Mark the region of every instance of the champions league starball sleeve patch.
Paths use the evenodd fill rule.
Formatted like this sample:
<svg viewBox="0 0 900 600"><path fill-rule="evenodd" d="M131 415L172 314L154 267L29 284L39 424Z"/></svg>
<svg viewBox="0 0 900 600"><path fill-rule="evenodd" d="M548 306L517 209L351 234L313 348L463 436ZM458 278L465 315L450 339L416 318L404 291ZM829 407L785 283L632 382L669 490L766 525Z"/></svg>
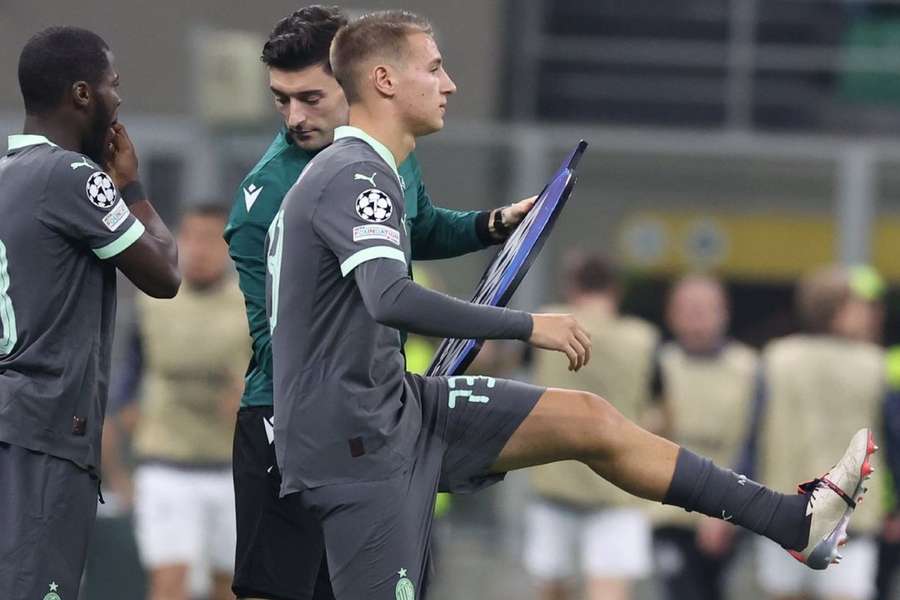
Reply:
<svg viewBox="0 0 900 600"><path fill-rule="evenodd" d="M472 303L505 307L539 253L553 226L574 188L576 181L575 170L588 144L581 140L540 194L533 208L510 236L485 271L472 298ZM448 339L441 343L427 372L428 376L453 376L463 374L480 351L482 340Z"/></svg>
<svg viewBox="0 0 900 600"><path fill-rule="evenodd" d="M107 210L113 206L118 196L118 192L111 178L105 173L101 171L97 171L90 175L86 183L86 190L87 196L91 203L103 210Z"/></svg>
<svg viewBox="0 0 900 600"><path fill-rule="evenodd" d="M364 191L357 197L356 204L356 212L363 220L374 223L381 223L390 219L392 212L392 202L389 196L382 190L375 188L371 188Z"/></svg>

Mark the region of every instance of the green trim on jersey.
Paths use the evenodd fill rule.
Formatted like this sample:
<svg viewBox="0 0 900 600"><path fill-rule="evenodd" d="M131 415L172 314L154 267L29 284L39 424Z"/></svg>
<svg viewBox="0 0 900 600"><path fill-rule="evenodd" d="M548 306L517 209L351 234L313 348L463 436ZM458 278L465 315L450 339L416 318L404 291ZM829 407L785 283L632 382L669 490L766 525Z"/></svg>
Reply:
<svg viewBox="0 0 900 600"><path fill-rule="evenodd" d="M342 276L345 277L353 271L357 266L363 263L376 258L384 258L397 260L406 265L406 258L402 250L395 248L384 246L376 246L363 249L355 253L345 260L341 265Z"/></svg>
<svg viewBox="0 0 900 600"><path fill-rule="evenodd" d="M284 197L314 155L294 145L286 129L282 128L260 160L241 183L234 198L233 206L224 234L231 257L237 269L240 287L245 299L249 328L252 340L252 357L246 374L241 406L267 406L273 403L271 341L266 310L265 284L266 274L265 240L270 225L281 206ZM478 211L455 211L434 206L422 182L421 171L415 156L411 154L397 169L403 189L407 228L410 233L413 259L420 260L454 257L487 247L477 235L475 224Z"/></svg>
<svg viewBox="0 0 900 600"><path fill-rule="evenodd" d="M131 226L114 241L102 247L93 249L93 251L98 258L105 260L113 257L124 251L139 239L145 231L145 227L141 221L135 219Z"/></svg>
<svg viewBox="0 0 900 600"><path fill-rule="evenodd" d="M8 151L10 151L31 145L46 144L56 147L58 146L42 135L26 134L15 134L8 136Z"/></svg>

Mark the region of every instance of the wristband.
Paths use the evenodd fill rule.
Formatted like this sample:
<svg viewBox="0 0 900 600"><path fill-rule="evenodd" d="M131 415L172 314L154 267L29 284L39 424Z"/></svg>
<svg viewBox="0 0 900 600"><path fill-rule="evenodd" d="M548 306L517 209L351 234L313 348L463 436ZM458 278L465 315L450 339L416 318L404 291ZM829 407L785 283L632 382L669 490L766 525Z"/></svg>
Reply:
<svg viewBox="0 0 900 600"><path fill-rule="evenodd" d="M490 228L495 237L506 240L512 229L503 222L502 213L503 208L499 208L494 210L491 216L491 221Z"/></svg>
<svg viewBox="0 0 900 600"><path fill-rule="evenodd" d="M139 180L134 180L121 189L120 194L124 201L129 206L139 201L147 199L143 186Z"/></svg>
<svg viewBox="0 0 900 600"><path fill-rule="evenodd" d="M481 243L485 246L489 246L498 243L492 233L490 222L492 211L480 211L477 215L474 222L476 234Z"/></svg>

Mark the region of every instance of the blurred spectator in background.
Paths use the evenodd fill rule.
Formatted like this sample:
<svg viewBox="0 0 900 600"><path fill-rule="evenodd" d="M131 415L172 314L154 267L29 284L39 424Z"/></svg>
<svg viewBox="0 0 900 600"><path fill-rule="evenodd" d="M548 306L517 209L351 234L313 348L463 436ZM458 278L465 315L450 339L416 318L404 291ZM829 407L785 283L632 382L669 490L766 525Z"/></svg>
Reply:
<svg viewBox="0 0 900 600"><path fill-rule="evenodd" d="M689 275L676 282L670 292L666 308L667 324L674 338L660 347L654 387L663 419L662 434L688 449L709 457L720 465L736 464L748 433L758 370L758 357L753 349L727 337L730 315L729 301L722 283L711 276ZM726 522L661 504L654 509L656 567L669 600L717 600L723 597L723 576L733 554L734 527Z"/></svg>
<svg viewBox="0 0 900 600"><path fill-rule="evenodd" d="M235 511L230 467L232 434L248 355L249 342L242 297L229 267L227 248L221 237L227 215L224 209L210 204L189 208L182 221L177 235L184 284L176 299L164 302L139 298L136 305L137 330L126 380L140 382L140 392L125 390L125 394L139 398L136 415L125 408L113 424L114 431L127 429L134 420L133 447L138 466L135 472L134 494L137 540L142 561L150 576L149 600L185 600L191 597L191 572L199 569L212 570L212 600L233 599L230 588L235 546ZM127 497L129 493L123 470L107 452L112 488Z"/></svg>
<svg viewBox="0 0 900 600"><path fill-rule="evenodd" d="M884 337L885 308L883 300L885 289L884 280L874 268L864 265L860 265L847 268L847 274L850 288L857 302L867 305L867 310L861 312L859 324L855 327L848 328L847 335L856 340L881 345Z"/></svg>
<svg viewBox="0 0 900 600"><path fill-rule="evenodd" d="M569 461L532 468L532 482L538 497L526 513L525 566L540 583L542 599L553 600L567 598L567 579L574 575L575 556L580 555L581 572L586 578L587 598L591 600L623 600L631 597L632 581L649 575L652 567L650 526L640 501L599 478L583 464ZM646 321L619 315L620 284L612 266L597 256L571 256L566 269L566 305L545 307L542 312L572 312L592 336L592 358L588 366L575 373L548 352L535 352L535 383L539 385L583 389L616 400L615 407L629 419L637 420L649 403L653 358L659 339L657 329Z"/></svg>
<svg viewBox="0 0 900 600"><path fill-rule="evenodd" d="M772 341L763 352L763 391L758 397L757 473L761 482L786 489L803 481L804 473L825 472L832 465L819 463L815 457L839 455L843 439L861 427L870 427L881 432L882 412L885 396L885 359L882 349L870 342L880 317L869 295L855 280L851 269L831 265L817 270L800 280L796 295L796 308L806 332ZM848 546L844 550L840 568L821 572L811 571L791 558L776 543L758 541L759 578L763 589L773 598L799 598L814 594L821 598L866 600L873 597L877 556L875 536L881 527L883 512L878 493L856 508ZM880 457L873 458L878 473Z"/></svg>

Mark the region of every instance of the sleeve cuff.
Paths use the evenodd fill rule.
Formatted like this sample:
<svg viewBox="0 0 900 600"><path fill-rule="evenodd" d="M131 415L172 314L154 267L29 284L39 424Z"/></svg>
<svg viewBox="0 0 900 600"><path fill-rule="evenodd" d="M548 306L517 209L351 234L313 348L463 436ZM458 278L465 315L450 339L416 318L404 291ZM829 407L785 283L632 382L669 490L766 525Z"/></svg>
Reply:
<svg viewBox="0 0 900 600"><path fill-rule="evenodd" d="M519 339L524 342L528 342L532 336L534 323L532 314L520 310L522 317L522 322L520 335Z"/></svg>
<svg viewBox="0 0 900 600"><path fill-rule="evenodd" d="M114 257L129 247L142 236L145 230L144 224L136 218L131 226L120 235L117 239L110 243L99 248L94 248L93 251L99 258L105 260Z"/></svg>

